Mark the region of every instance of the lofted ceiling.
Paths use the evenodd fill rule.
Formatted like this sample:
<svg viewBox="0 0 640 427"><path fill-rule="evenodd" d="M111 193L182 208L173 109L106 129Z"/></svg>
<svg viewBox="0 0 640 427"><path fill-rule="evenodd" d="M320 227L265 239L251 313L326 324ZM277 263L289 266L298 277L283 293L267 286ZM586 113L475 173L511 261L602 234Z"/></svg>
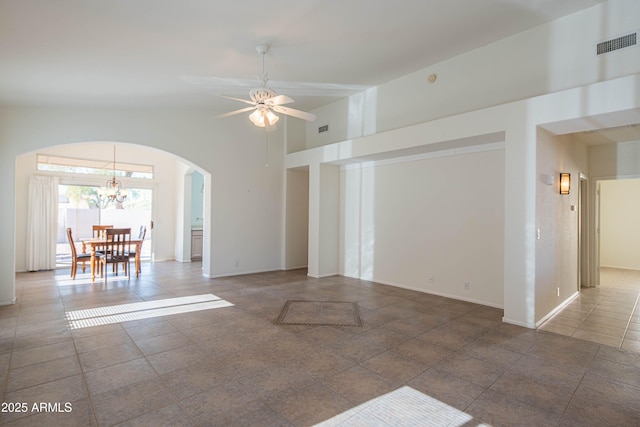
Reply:
<svg viewBox="0 0 640 427"><path fill-rule="evenodd" d="M603 0L346 0L342 1L306 0L235 1L191 0L1 0L0 5L0 105L87 106L140 107L203 107L222 110L238 107L236 102L214 96L214 93L245 97L250 88L224 89L211 84L194 84L187 76L215 77L227 84L231 78L252 79L261 72L261 61L255 46L266 43L272 46L264 61L271 80L369 86L377 85L560 17L597 4ZM295 108L312 109L335 100L333 96L296 96Z"/></svg>

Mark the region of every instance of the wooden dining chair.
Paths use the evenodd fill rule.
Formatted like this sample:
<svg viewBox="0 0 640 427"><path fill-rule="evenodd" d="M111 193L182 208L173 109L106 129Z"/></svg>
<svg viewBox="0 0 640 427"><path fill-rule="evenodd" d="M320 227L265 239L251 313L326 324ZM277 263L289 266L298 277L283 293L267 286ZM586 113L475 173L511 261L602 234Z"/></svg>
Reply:
<svg viewBox="0 0 640 427"><path fill-rule="evenodd" d="M133 258L135 262L136 274L137 278L141 272L141 264L140 259L142 247L144 240L146 236L147 227L143 225L140 228L138 236L140 243L132 248L130 254L130 258Z"/></svg>
<svg viewBox="0 0 640 427"><path fill-rule="evenodd" d="M104 247L105 249L103 253L97 253L96 255L100 268L101 278L104 273L105 285L107 282L107 276L106 265L112 264L115 275L118 275L118 265L122 263L124 272L130 280L130 259L129 254L131 250L131 228L113 228L105 230L106 238Z"/></svg>
<svg viewBox="0 0 640 427"><path fill-rule="evenodd" d="M82 272L84 273L86 269L86 263L91 261L91 255L86 253L80 253L78 254L72 234L72 229L67 227L67 235L71 250L71 258L72 262L71 271L71 278L75 280L77 269L78 263L81 262L82 264Z"/></svg>
<svg viewBox="0 0 640 427"><path fill-rule="evenodd" d="M105 238L107 229L112 229L115 227L112 225L93 225L92 228L92 237L95 238Z"/></svg>
<svg viewBox="0 0 640 427"><path fill-rule="evenodd" d="M92 237L96 239L105 239L106 237L106 230L115 228L114 227L114 225L92 225ZM100 253L104 252L104 248L99 247L95 252ZM115 273L115 264L112 269Z"/></svg>

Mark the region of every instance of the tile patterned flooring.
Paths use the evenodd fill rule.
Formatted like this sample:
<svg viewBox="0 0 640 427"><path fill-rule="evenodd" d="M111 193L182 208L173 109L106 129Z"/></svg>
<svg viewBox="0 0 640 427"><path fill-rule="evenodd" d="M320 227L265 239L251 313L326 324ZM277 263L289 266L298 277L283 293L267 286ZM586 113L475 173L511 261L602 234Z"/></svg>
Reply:
<svg viewBox="0 0 640 427"><path fill-rule="evenodd" d="M600 268L600 287L583 288L579 296L570 303L561 311L545 322L540 329L632 351L640 352L640 309L638 305L640 298L640 271L609 268Z"/></svg>
<svg viewBox="0 0 640 427"><path fill-rule="evenodd" d="M164 263L144 264L142 277L130 281L109 277L108 284L91 284L85 273L70 281L67 270L17 274L17 305L0 307L0 371L3 397L0 424L11 426L241 426L378 425L535 426L640 425L640 353L543 331L536 331L501 323L501 310L345 277L307 278L305 271L275 272L219 279L202 278L199 264ZM363 327L290 326L274 324L286 299L358 301ZM113 306L124 312L134 310L128 304L211 293L234 305L155 317L152 309L144 307L143 319L118 318ZM73 311L95 309L86 316L106 321L96 326L72 329L67 318ZM195 302L180 307L196 310Z"/></svg>

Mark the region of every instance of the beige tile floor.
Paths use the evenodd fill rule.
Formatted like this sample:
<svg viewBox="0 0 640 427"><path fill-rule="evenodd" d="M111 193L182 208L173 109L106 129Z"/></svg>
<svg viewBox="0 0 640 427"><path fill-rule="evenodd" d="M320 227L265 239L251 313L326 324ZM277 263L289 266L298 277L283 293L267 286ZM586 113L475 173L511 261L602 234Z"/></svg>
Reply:
<svg viewBox="0 0 640 427"><path fill-rule="evenodd" d="M84 273L71 282L66 271L17 274L17 305L0 307L0 369L3 398L0 423L12 426L228 426L389 425L530 426L640 425L640 354L549 332L531 330L502 323L500 310L345 277L307 278L304 271L276 272L213 280L201 277L199 264L166 263L144 264L142 276L129 282L110 277L108 284L91 284ZM363 327L289 326L273 324L286 300L358 301ZM225 301L180 303L179 309L198 309L209 303L209 309L168 315L172 307L150 308L143 303L211 293ZM76 328L79 317L90 318L96 326Z"/></svg>
<svg viewBox="0 0 640 427"><path fill-rule="evenodd" d="M582 289L579 296L570 303L562 310L542 325L540 329L632 351L640 352L640 310L638 302L640 298L640 271L609 268L600 268L600 286Z"/></svg>

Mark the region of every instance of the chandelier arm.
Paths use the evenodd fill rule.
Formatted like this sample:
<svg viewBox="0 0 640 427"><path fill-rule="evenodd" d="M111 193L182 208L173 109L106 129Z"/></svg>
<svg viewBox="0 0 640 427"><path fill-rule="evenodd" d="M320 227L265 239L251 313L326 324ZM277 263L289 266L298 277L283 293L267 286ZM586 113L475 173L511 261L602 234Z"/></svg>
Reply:
<svg viewBox="0 0 640 427"><path fill-rule="evenodd" d="M122 185L121 181L116 179L116 147L114 144L113 153L113 175L111 180L107 180L104 192L105 200L104 207L110 202L114 202L121 203L125 201L127 197L127 192L122 190ZM102 199L101 195L98 196Z"/></svg>

